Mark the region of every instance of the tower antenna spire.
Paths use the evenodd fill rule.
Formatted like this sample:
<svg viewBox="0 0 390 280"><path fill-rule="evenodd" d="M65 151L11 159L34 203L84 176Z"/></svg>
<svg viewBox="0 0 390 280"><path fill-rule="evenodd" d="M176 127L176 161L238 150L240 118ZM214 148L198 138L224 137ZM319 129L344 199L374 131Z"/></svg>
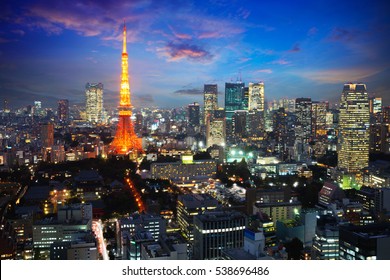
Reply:
<svg viewBox="0 0 390 280"><path fill-rule="evenodd" d="M127 37L126 32L126 24L124 19L123 35L123 49L122 53L127 53L127 49L126 44L127 46L126 37Z"/></svg>

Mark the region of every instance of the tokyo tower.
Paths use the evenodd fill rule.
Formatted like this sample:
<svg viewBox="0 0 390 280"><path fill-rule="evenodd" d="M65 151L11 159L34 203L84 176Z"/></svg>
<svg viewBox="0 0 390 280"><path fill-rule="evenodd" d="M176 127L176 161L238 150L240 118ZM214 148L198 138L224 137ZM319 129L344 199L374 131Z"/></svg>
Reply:
<svg viewBox="0 0 390 280"><path fill-rule="evenodd" d="M116 132L114 139L110 144L109 153L116 155L128 155L132 153L134 158L138 153L141 153L142 151L141 139L135 134L133 124L131 120L132 112L131 96L130 91L128 71L128 57L126 45L126 27L124 24L123 35L123 45L122 58L121 69L122 67L120 90L120 104L118 108L119 112L119 120Z"/></svg>

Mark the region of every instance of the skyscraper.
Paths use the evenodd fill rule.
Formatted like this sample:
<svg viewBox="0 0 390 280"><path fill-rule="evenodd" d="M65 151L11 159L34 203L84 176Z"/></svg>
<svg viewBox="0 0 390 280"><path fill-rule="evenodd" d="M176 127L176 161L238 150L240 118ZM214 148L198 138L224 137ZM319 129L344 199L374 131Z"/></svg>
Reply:
<svg viewBox="0 0 390 280"><path fill-rule="evenodd" d="M193 258L198 260L213 259L221 259L222 251L228 249L244 247L244 231L247 225L247 218L243 213L236 211L230 211L228 212L206 212L205 214L194 216L194 235Z"/></svg>
<svg viewBox="0 0 390 280"><path fill-rule="evenodd" d="M204 87L204 124L208 123L207 122L207 117L209 117L213 110L219 109L218 108L218 89L217 84L205 84Z"/></svg>
<svg viewBox="0 0 390 280"><path fill-rule="evenodd" d="M352 173L356 173L363 168L368 166L369 156L369 106L368 95L365 84L348 83L344 85L343 91L341 96L339 122L339 140L338 163L338 167Z"/></svg>
<svg viewBox="0 0 390 280"><path fill-rule="evenodd" d="M34 101L34 116L43 116L42 106L42 102L40 101Z"/></svg>
<svg viewBox="0 0 390 280"><path fill-rule="evenodd" d="M128 71L128 58L126 42L126 26L124 26L123 35L123 40L122 63L121 62L122 70L121 76L120 95L119 116L119 120L116 133L114 139L110 145L110 154L116 154L127 155L131 153L134 158L138 152L142 151L141 139L137 137L134 131L134 127L131 119L132 113L131 95L130 90Z"/></svg>
<svg viewBox="0 0 390 280"><path fill-rule="evenodd" d="M311 137L312 133L312 103L311 98L297 98L295 104L295 113L297 118L296 122L296 126L297 130L296 133L296 137L302 141L302 143L308 143Z"/></svg>
<svg viewBox="0 0 390 280"><path fill-rule="evenodd" d="M102 121L103 105L103 84L101 83L88 83L87 82L85 91L86 97L86 118L88 122L95 123L101 123Z"/></svg>
<svg viewBox="0 0 390 280"><path fill-rule="evenodd" d="M382 121L382 98L380 97L371 97L370 99L369 97L370 115L370 123L374 124L377 123L381 123Z"/></svg>
<svg viewBox="0 0 390 280"><path fill-rule="evenodd" d="M58 108L57 115L59 123L64 124L68 123L69 119L69 101L66 99L62 99L58 101Z"/></svg>
<svg viewBox="0 0 390 280"><path fill-rule="evenodd" d="M264 85L263 81L258 83L249 83L249 96L248 107L248 111L258 110L259 111L264 111Z"/></svg>
<svg viewBox="0 0 390 280"><path fill-rule="evenodd" d="M264 135L265 126L264 109L264 85L263 81L258 83L249 83L248 92L248 113L247 124L249 135L252 140L262 140Z"/></svg>
<svg viewBox="0 0 390 280"><path fill-rule="evenodd" d="M226 124L226 133L228 138L231 138L233 135L233 128L232 119L234 114L236 110L243 110L247 105L245 107L245 84L242 82L237 82L235 83L225 83L225 102Z"/></svg>
<svg viewBox="0 0 390 280"><path fill-rule="evenodd" d="M206 126L206 143L207 147L210 147L214 145L223 146L225 146L226 142L226 126L225 111L222 109L217 109L219 110L214 110L213 113L210 118L208 118Z"/></svg>
<svg viewBox="0 0 390 280"><path fill-rule="evenodd" d="M322 136L326 136L326 115L329 108L329 103L326 101L322 102L314 101L312 104L312 132L313 136L317 138L317 139Z"/></svg>
<svg viewBox="0 0 390 280"><path fill-rule="evenodd" d="M242 82L238 82L234 83L225 83L225 108L226 116L227 120L231 120L236 110L242 110L244 106L244 90L245 84Z"/></svg>
<svg viewBox="0 0 390 280"><path fill-rule="evenodd" d="M199 103L195 102L193 104L189 104L188 107L188 120L190 125L193 126L199 126L200 124L200 110Z"/></svg>
<svg viewBox="0 0 390 280"><path fill-rule="evenodd" d="M47 124L41 124L41 133L40 133L43 147L48 148L52 147L54 144L54 124L50 123L45 123Z"/></svg>

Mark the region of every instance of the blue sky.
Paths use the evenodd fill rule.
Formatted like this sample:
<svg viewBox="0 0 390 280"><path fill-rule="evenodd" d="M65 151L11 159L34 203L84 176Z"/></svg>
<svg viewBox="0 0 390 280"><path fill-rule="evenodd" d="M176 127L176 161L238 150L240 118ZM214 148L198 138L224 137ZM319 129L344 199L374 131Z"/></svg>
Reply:
<svg viewBox="0 0 390 280"><path fill-rule="evenodd" d="M118 104L119 92L122 30L124 19L127 24L130 83L133 104L137 107L153 105L161 107L177 107L196 101L202 103L203 84L217 82L220 92L224 92L224 83L237 80L240 76L245 83L264 81L266 99L310 97L314 100L338 101L344 82L365 82L370 94L383 97L386 105L390 104L390 42L390 18L387 14L386 1L344 1L340 0L314 1L246 1L204 0L182 1L123 0L111 1L15 1L5 0L0 5L0 102L7 98L11 106L16 107L31 104L33 100L43 100L43 106L54 104L57 99L67 98L72 103L84 103L84 87L87 82L102 82L104 86L104 100L106 104ZM219 98L219 105L223 106L223 93Z"/></svg>

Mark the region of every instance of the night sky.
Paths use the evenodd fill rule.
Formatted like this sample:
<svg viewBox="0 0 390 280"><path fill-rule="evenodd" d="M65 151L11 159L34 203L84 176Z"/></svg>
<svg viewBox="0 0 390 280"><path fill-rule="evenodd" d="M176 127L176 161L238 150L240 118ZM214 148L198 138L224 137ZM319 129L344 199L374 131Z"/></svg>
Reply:
<svg viewBox="0 0 390 280"><path fill-rule="evenodd" d="M36 100L43 100L43 107L54 106L56 99L69 99L71 103L84 103L84 90L86 82L102 82L104 86L104 102L108 105L117 105L119 94L122 31L124 19L127 24L130 83L133 104L137 107L154 105L161 107L179 107L195 101L202 103L203 84L217 82L220 92L224 92L224 83L241 79L246 83L264 81L266 99L310 97L314 100L338 101L345 82L366 82L370 95L382 96L386 105L390 105L390 21L386 1L344 1L340 0L282 1L210 0L177 1L173 0L59 1L55 0L31 1L2 0L0 6L0 105L6 98L14 108L31 104ZM219 98L219 105L223 106L223 93Z"/></svg>

